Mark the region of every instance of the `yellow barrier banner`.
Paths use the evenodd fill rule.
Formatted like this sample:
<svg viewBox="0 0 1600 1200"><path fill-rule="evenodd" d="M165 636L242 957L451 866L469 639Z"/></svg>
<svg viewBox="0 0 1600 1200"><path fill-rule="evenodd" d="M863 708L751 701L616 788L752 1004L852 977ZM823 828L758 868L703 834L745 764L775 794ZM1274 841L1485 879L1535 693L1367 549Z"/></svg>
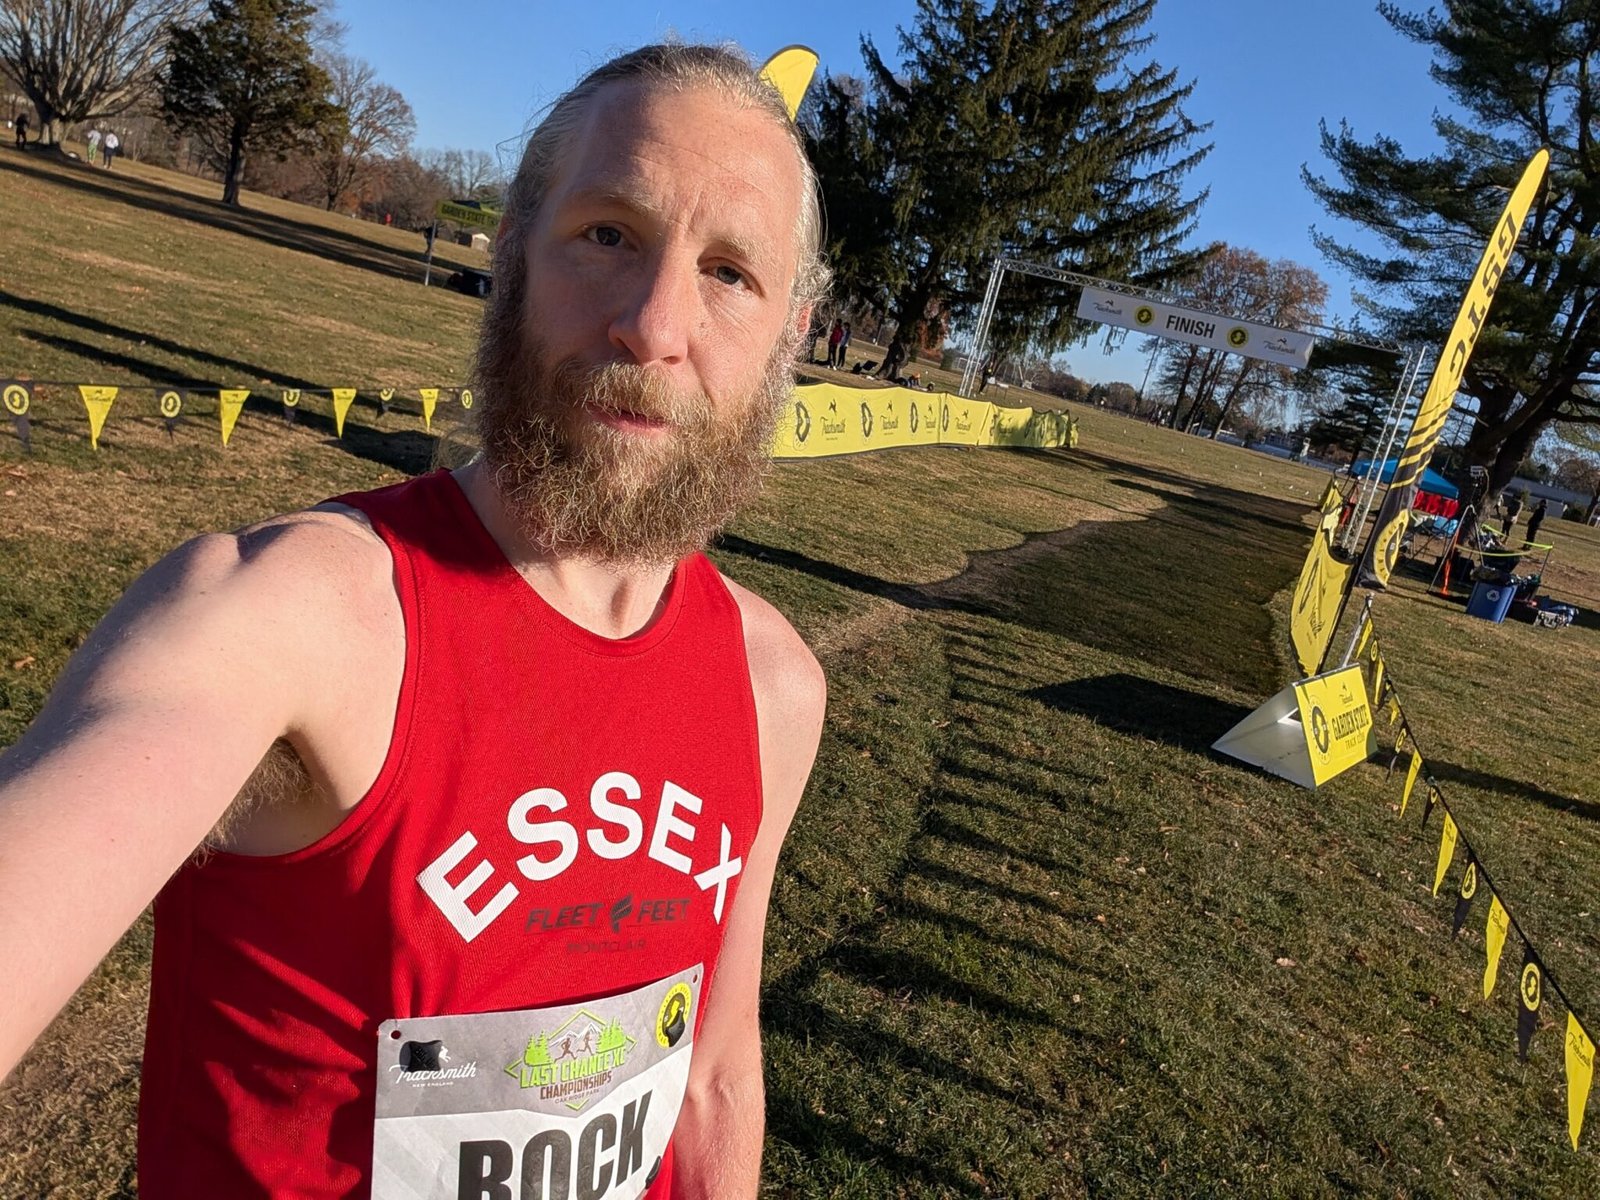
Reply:
<svg viewBox="0 0 1600 1200"><path fill-rule="evenodd" d="M772 449L776 459L804 459L856 453L889 448L931 445L1061 447L1077 445L1077 428L1069 415L1055 411L1004 407L987 402L905 388L864 389L831 384L796 387L775 431Z"/></svg>
<svg viewBox="0 0 1600 1200"><path fill-rule="evenodd" d="M341 437L346 416L356 397L356 389L350 388L331 389L331 395L335 418L336 428L336 436Z"/></svg>
<svg viewBox="0 0 1600 1200"><path fill-rule="evenodd" d="M91 447L98 451L98 440L110 410L116 399L119 389L112 386L101 386L79 385L79 391L85 406L90 426Z"/></svg>
<svg viewBox="0 0 1600 1200"><path fill-rule="evenodd" d="M1320 667L1334 633L1341 600L1354 567L1335 558L1328 536L1319 529L1314 535L1291 601L1290 626L1291 646L1301 673L1310 676Z"/></svg>
<svg viewBox="0 0 1600 1200"><path fill-rule="evenodd" d="M222 444L227 445L245 402L250 394L248 389L223 390L219 394L219 416Z"/></svg>
<svg viewBox="0 0 1600 1200"><path fill-rule="evenodd" d="M993 406L990 402L942 394L940 436L941 444L968 445L975 446L984 444L984 440L993 424Z"/></svg>
<svg viewBox="0 0 1600 1200"><path fill-rule="evenodd" d="M493 210L477 208L443 199L438 204L436 210L437 217L462 225L481 228L496 229L500 223L501 213Z"/></svg>

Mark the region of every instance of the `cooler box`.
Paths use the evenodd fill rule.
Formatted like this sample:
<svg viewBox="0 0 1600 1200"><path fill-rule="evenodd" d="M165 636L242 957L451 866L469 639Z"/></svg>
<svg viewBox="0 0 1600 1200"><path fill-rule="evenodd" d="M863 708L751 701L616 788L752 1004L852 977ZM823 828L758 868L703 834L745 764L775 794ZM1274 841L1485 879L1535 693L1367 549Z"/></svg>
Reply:
<svg viewBox="0 0 1600 1200"><path fill-rule="evenodd" d="M1515 585L1500 585L1479 581L1474 587L1468 602L1467 611L1470 615L1497 623L1503 622L1516 595Z"/></svg>

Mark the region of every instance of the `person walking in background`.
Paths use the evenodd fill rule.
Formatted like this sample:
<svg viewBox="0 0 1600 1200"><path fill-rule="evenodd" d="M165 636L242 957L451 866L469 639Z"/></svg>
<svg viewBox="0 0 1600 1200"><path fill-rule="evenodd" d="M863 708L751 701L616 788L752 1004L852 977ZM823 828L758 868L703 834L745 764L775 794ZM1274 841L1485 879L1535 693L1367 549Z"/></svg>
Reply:
<svg viewBox="0 0 1600 1200"><path fill-rule="evenodd" d="M1502 540L1509 541L1511 531L1522 508L1522 500L1517 494L1513 493L1504 499L1504 514L1502 530Z"/></svg>
<svg viewBox="0 0 1600 1200"><path fill-rule="evenodd" d="M1530 544L1536 542L1541 524L1547 512L1548 502L1547 498L1542 498L1531 514L1524 541Z"/></svg>
<svg viewBox="0 0 1600 1200"><path fill-rule="evenodd" d="M102 135L97 127L89 130L85 136L86 148L86 159L92 165L99 157Z"/></svg>
<svg viewBox="0 0 1600 1200"><path fill-rule="evenodd" d="M18 115L15 122L16 138L16 144L19 149L25 149L27 140L28 118L26 112Z"/></svg>
<svg viewBox="0 0 1600 1200"><path fill-rule="evenodd" d="M845 322L842 327L841 334L838 346L837 361L836 365L838 369L846 369L846 352L851 340L852 332L850 323Z"/></svg>
<svg viewBox="0 0 1600 1200"><path fill-rule="evenodd" d="M842 356L840 352L840 342L843 335L843 328L842 321L836 317L829 334L827 365L831 367L837 367L842 365Z"/></svg>
<svg viewBox="0 0 1600 1200"><path fill-rule="evenodd" d="M120 140L115 132L109 132L104 136L103 151L103 166L107 169L111 168L113 159L117 153L120 145Z"/></svg>

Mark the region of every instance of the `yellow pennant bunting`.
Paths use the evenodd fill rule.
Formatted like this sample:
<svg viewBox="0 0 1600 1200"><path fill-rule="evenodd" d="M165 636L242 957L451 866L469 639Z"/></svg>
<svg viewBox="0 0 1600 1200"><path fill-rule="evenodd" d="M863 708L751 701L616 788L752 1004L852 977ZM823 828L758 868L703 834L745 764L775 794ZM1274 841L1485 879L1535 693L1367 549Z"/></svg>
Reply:
<svg viewBox="0 0 1600 1200"><path fill-rule="evenodd" d="M170 389L160 392L158 399L159 410L163 418L170 420L177 418L181 413L183 405L183 395L181 391Z"/></svg>
<svg viewBox="0 0 1600 1200"><path fill-rule="evenodd" d="M90 425L91 447L97 450L99 437L102 431L109 412L118 394L118 387L79 385L79 390L85 405Z"/></svg>
<svg viewBox="0 0 1600 1200"><path fill-rule="evenodd" d="M1433 895L1437 896L1455 852L1458 833L1456 824L1451 816L1446 812L1441 838Z"/></svg>
<svg viewBox="0 0 1600 1200"><path fill-rule="evenodd" d="M346 388L336 388L331 391L336 427L336 435L341 437L346 416L356 396L356 389Z"/></svg>
<svg viewBox="0 0 1600 1200"><path fill-rule="evenodd" d="M382 401L386 403L392 401L395 392L394 388L387 387L380 389L379 394Z"/></svg>
<svg viewBox="0 0 1600 1200"><path fill-rule="evenodd" d="M761 68L760 77L775 87L783 97L789 116L793 120L812 79L819 61L818 54L805 46L793 45L776 52Z"/></svg>
<svg viewBox="0 0 1600 1200"><path fill-rule="evenodd" d="M1498 896L1491 892L1491 901L1486 927L1486 966L1483 984L1483 996L1486 1001L1494 989L1500 961L1509 926L1509 917Z"/></svg>
<svg viewBox="0 0 1600 1200"><path fill-rule="evenodd" d="M1566 1043L1566 1070L1568 1086L1568 1105L1569 1133L1573 1149L1577 1149L1587 1101L1592 1082L1594 1062L1594 1044L1575 1016L1569 1010Z"/></svg>
<svg viewBox="0 0 1600 1200"><path fill-rule="evenodd" d="M227 446L244 404L250 395L249 389L230 389L219 392L219 416L222 444Z"/></svg>
<svg viewBox="0 0 1600 1200"><path fill-rule="evenodd" d="M288 408L293 408L298 406L301 398L301 389L281 389L281 396L282 404Z"/></svg>
<svg viewBox="0 0 1600 1200"><path fill-rule="evenodd" d="M1377 652L1375 647L1373 658L1374 664L1372 686L1372 693L1375 703L1380 702L1383 696L1382 688L1385 666L1381 653Z"/></svg>
<svg viewBox="0 0 1600 1200"><path fill-rule="evenodd" d="M1407 729L1403 727L1402 728L1396 739L1395 748L1396 753L1402 751L1405 747L1408 735Z"/></svg>
<svg viewBox="0 0 1600 1200"><path fill-rule="evenodd" d="M1391 727L1400 719L1401 713L1397 695L1391 690L1388 703L1388 722Z"/></svg>
<svg viewBox="0 0 1600 1200"><path fill-rule="evenodd" d="M419 395L421 400L426 429L431 432L431 419L437 403L440 388L419 388Z"/></svg>
<svg viewBox="0 0 1600 1200"><path fill-rule="evenodd" d="M458 395L459 401L463 409L469 410L473 407L474 399L471 389L466 387L459 389Z"/></svg>
<svg viewBox="0 0 1600 1200"><path fill-rule="evenodd" d="M1408 769L1400 809L1400 816L1404 816L1409 801L1422 768L1422 760L1420 755L1413 751Z"/></svg>
<svg viewBox="0 0 1600 1200"><path fill-rule="evenodd" d="M1353 657L1360 657L1366 648L1373 632L1373 624L1370 618L1366 618L1363 622Z"/></svg>

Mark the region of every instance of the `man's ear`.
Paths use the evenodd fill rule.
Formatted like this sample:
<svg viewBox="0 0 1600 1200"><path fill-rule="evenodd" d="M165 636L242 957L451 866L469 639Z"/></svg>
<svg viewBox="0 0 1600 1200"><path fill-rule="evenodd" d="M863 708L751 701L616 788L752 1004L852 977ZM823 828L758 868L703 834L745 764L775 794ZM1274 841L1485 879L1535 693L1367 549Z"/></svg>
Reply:
<svg viewBox="0 0 1600 1200"><path fill-rule="evenodd" d="M796 314L794 320L794 328L802 337L808 333L812 314L814 308L814 304L806 304Z"/></svg>

